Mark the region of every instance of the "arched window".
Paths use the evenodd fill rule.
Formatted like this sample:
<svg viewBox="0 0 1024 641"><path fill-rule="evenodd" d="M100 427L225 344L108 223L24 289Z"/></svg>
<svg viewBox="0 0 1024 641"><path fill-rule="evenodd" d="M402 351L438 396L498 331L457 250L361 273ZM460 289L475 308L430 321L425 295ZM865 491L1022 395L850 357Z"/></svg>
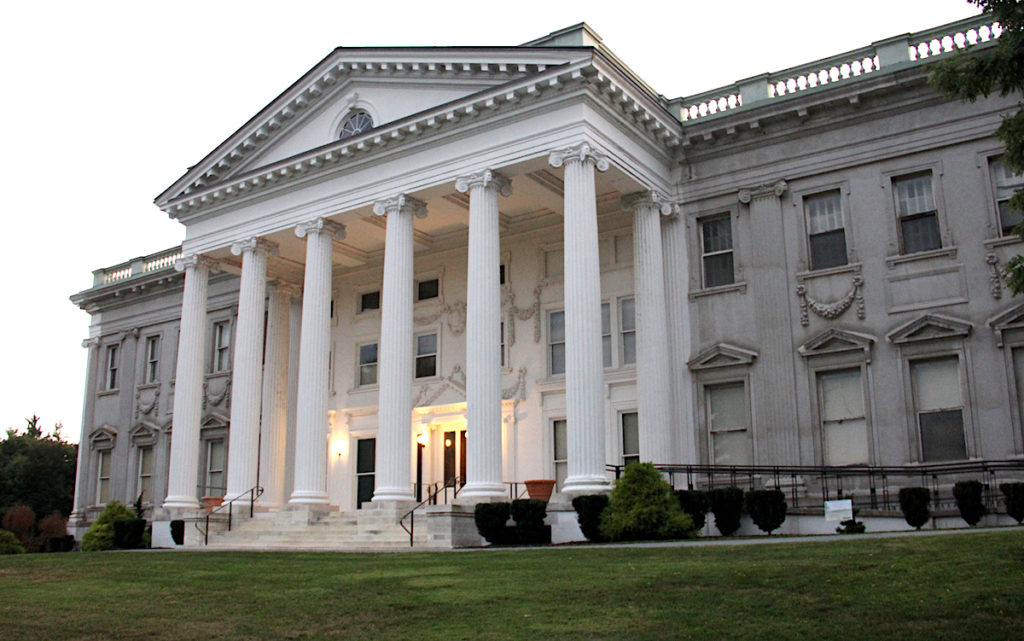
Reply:
<svg viewBox="0 0 1024 641"><path fill-rule="evenodd" d="M351 137L369 130L373 127L373 122L371 116L365 111L360 110L354 112L348 116L342 125L339 134L339 139Z"/></svg>

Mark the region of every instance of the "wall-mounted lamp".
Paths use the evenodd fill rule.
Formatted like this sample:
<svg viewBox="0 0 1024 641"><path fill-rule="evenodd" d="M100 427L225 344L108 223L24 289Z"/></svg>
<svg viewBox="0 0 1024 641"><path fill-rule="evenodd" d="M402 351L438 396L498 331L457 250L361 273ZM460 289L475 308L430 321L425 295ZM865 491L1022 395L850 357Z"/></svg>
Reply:
<svg viewBox="0 0 1024 641"><path fill-rule="evenodd" d="M423 432L420 432L417 437L416 440L417 443L422 446L426 446L429 440L427 435Z"/></svg>

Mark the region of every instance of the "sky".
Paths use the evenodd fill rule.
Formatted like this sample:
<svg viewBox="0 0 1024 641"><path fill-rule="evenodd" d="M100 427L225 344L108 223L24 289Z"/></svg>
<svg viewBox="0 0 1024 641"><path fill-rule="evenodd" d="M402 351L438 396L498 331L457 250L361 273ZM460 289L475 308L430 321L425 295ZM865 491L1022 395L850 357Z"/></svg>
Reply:
<svg viewBox="0 0 1024 641"><path fill-rule="evenodd" d="M186 0L172 2L40 1L7 4L0 30L0 114L7 130L0 140L0 185L6 230L0 253L0 273L6 274L6 308L0 315L0 431L23 427L27 417L38 414L47 430L62 422L66 439L79 441L84 386L89 315L71 304L67 297L92 285L92 271L179 244L185 229L152 205L154 197L337 46L516 45L585 20L618 56L657 91L670 98L700 93L744 78L839 54L895 35L923 30L978 13L966 0L756 1L634 3L519 0L505 3L453 0L436 3L397 1L365 2Z"/></svg>

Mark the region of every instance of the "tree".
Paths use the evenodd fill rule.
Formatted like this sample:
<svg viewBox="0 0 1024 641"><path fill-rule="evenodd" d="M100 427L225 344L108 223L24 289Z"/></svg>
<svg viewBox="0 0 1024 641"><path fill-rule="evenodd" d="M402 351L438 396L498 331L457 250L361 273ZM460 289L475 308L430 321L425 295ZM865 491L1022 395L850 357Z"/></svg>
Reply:
<svg viewBox="0 0 1024 641"><path fill-rule="evenodd" d="M935 65L930 79L931 85L949 96L972 102L995 93L1005 96L1021 94L1024 89L1024 4L1019 0L968 0L980 8L1003 28L995 46L980 52L964 51ZM1024 175L1024 104L1018 102L1018 110L1005 118L995 134L1005 145L1003 164L1017 175ZM1007 262L1006 271L1008 288L1016 295L1024 291L1024 256L1018 255ZM1018 189L1009 202L1009 206L1018 211L1024 211L1024 189ZM1016 226L1013 231L1024 240L1024 222Z"/></svg>
<svg viewBox="0 0 1024 641"><path fill-rule="evenodd" d="M61 435L61 425L57 424L51 434L44 435L37 415L27 419L24 433L19 433L14 429L9 429L4 440L0 441L0 515L19 503L27 505L35 512L37 519L41 519L56 511L67 517L72 509L77 458L77 445L65 441Z"/></svg>

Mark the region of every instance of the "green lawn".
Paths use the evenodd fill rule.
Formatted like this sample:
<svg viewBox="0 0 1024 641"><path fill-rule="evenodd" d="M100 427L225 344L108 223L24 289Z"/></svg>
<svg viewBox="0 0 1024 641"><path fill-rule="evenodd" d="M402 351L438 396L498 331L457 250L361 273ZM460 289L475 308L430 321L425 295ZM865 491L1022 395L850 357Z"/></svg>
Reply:
<svg viewBox="0 0 1024 641"><path fill-rule="evenodd" d="M414 639L418 640L559 639L914 639L983 639L987 641L1024 639L1024 527L987 533L875 539L852 537L847 541L753 546L654 548L578 548L406 554L117 552L0 556L0 639L165 639L173 641L227 639Z"/></svg>

